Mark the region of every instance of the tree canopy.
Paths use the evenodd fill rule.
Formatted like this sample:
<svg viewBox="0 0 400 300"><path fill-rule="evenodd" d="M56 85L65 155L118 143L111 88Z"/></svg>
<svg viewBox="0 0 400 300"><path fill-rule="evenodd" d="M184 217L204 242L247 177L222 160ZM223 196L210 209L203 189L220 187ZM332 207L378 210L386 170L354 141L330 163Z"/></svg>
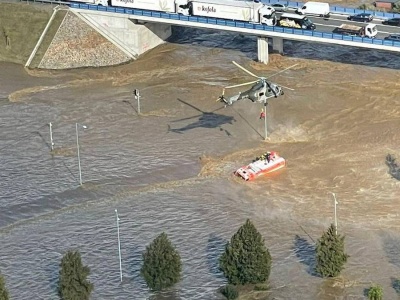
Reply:
<svg viewBox="0 0 400 300"><path fill-rule="evenodd" d="M83 265L79 251L74 251L70 250L65 253L61 261L59 276L59 294L62 300L88 300L93 289L93 285L87 278L90 273L90 268Z"/></svg>
<svg viewBox="0 0 400 300"><path fill-rule="evenodd" d="M238 284L257 283L262 283L268 280L271 269L271 257L269 252L264 243L264 240L261 235L249 219L247 219L244 225L242 225L227 244L224 252L220 258L220 268L223 272L229 283L236 285Z"/></svg>
<svg viewBox="0 0 400 300"><path fill-rule="evenodd" d="M344 265L347 261L348 255L344 251L344 241L345 237L338 234L336 234L336 230L335 225L331 224L327 231L323 233L322 237L318 240L316 248L316 272L323 277L334 277L338 276L343 269Z"/></svg>
<svg viewBox="0 0 400 300"><path fill-rule="evenodd" d="M6 287L4 278L0 273L0 300L9 300L9 296L8 291Z"/></svg>
<svg viewBox="0 0 400 300"><path fill-rule="evenodd" d="M170 287L179 281L181 277L181 259L179 253L177 252L165 233L163 233L156 237L150 245L146 247L146 250L143 254L143 265L141 269L141 274L149 287L154 290L161 290Z"/></svg>

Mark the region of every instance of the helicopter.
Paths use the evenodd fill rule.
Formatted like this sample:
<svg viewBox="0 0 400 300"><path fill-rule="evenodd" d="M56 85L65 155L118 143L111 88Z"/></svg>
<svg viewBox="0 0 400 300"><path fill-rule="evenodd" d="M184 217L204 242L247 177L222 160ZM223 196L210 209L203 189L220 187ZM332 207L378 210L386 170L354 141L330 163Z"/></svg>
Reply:
<svg viewBox="0 0 400 300"><path fill-rule="evenodd" d="M268 77L261 77L254 74L240 65L234 61L232 61L233 64L255 78L257 78L257 80L240 84L229 86L224 87L222 94L217 100L218 101L223 102L227 105L231 105L235 102L244 99L248 99L255 103L262 103L267 104L267 100L274 97L276 98L284 94L283 88L290 90L294 90L293 89L274 83L268 80L267 79L283 72L296 66L296 64L278 72ZM228 89L243 86L250 85L253 84L253 85L250 89L240 92L236 95L229 97L225 97L225 89Z"/></svg>

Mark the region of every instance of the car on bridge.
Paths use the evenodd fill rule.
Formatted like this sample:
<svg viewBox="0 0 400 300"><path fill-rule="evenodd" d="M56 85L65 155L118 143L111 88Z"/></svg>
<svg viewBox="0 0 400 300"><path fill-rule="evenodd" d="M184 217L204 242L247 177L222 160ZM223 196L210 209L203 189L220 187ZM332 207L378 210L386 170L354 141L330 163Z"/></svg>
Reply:
<svg viewBox="0 0 400 300"><path fill-rule="evenodd" d="M392 34L384 38L385 40L396 41L400 42L400 34Z"/></svg>
<svg viewBox="0 0 400 300"><path fill-rule="evenodd" d="M286 12L288 9L287 5L286 5L282 3L276 3L269 5L275 9L275 11L280 12Z"/></svg>
<svg viewBox="0 0 400 300"><path fill-rule="evenodd" d="M366 22L371 22L373 19L373 15L369 13L359 13L361 14L352 15L347 18L347 19L351 21Z"/></svg>
<svg viewBox="0 0 400 300"><path fill-rule="evenodd" d="M400 18L391 18L393 19L389 19L382 22L382 24L386 25L395 26L400 26Z"/></svg>

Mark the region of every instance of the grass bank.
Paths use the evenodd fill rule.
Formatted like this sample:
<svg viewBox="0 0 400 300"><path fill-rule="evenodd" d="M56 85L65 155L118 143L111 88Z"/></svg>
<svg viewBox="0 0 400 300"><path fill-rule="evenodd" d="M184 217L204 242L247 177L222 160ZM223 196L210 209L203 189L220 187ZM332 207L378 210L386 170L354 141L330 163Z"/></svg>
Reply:
<svg viewBox="0 0 400 300"><path fill-rule="evenodd" d="M53 11L54 6L50 5L21 2L19 3L0 3L0 61L11 62L21 64L25 64L29 57L45 27ZM46 47L51 41L58 27L52 25L48 35L46 37L43 46L44 48L39 49L38 57L33 61L37 63L41 54L43 56ZM63 17L59 12L56 21L60 23Z"/></svg>

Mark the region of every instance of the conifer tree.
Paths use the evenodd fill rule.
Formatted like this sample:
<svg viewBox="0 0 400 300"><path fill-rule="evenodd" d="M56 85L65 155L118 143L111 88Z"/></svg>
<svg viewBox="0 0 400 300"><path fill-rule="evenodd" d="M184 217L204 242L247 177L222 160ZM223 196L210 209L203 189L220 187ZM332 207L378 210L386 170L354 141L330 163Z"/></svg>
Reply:
<svg viewBox="0 0 400 300"><path fill-rule="evenodd" d="M0 273L0 300L9 300L9 296L8 291L6 287L4 278Z"/></svg>
<svg viewBox="0 0 400 300"><path fill-rule="evenodd" d="M344 251L344 241L345 237L338 234L336 234L336 230L335 225L331 224L327 231L323 233L322 237L318 240L316 248L316 272L323 277L334 277L338 276L343 269L344 265L347 261L348 255Z"/></svg>
<svg viewBox="0 0 400 300"><path fill-rule="evenodd" d="M170 287L179 281L181 277L181 259L179 253L177 252L165 233L163 233L156 237L150 245L146 247L146 250L143 254L143 265L141 269L141 274L145 280L149 288L153 290L161 290Z"/></svg>
<svg viewBox="0 0 400 300"><path fill-rule="evenodd" d="M87 278L90 273L90 269L88 266L84 266L79 251L74 251L70 250L65 253L61 261L59 276L59 287L58 285L59 295L62 300L88 300L93 289L93 285Z"/></svg>
<svg viewBox="0 0 400 300"><path fill-rule="evenodd" d="M229 283L236 285L238 284L257 283L263 283L268 280L271 269L271 257L269 252L264 243L264 240L261 235L249 219L247 220L232 237L226 246L225 251L220 258L220 268L223 272Z"/></svg>

